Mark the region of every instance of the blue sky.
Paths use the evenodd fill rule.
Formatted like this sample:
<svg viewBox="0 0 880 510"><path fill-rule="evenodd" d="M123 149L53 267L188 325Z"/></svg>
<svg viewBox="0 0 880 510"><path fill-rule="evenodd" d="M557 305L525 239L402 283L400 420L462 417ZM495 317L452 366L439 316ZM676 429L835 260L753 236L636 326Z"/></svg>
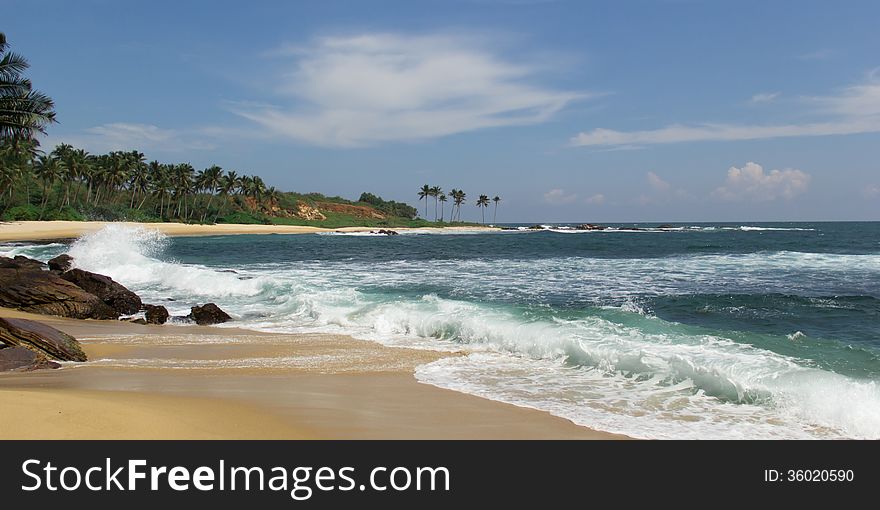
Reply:
<svg viewBox="0 0 880 510"><path fill-rule="evenodd" d="M322 192L355 198L364 190L417 205L416 190L424 183L502 197L498 221L642 221L880 220L880 30L880 2L723 2L688 0L606 2L517 0L226 2L179 2L2 0L3 30L15 50L30 58L33 83L56 100L60 124L51 127L46 145L67 141L94 151L137 148L159 161L188 161L199 168L215 163L227 169L257 174L281 189ZM471 203L462 216L475 220L480 212Z"/></svg>

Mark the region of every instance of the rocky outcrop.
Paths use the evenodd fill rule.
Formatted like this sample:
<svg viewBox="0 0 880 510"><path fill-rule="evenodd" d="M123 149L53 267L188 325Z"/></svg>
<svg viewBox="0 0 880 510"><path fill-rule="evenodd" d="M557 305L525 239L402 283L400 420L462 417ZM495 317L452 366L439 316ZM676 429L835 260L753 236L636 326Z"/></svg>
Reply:
<svg viewBox="0 0 880 510"><path fill-rule="evenodd" d="M141 300L137 295L107 276L89 272L79 269L70 269L59 276L68 281L96 296L120 315L134 314L140 310L142 306Z"/></svg>
<svg viewBox="0 0 880 510"><path fill-rule="evenodd" d="M160 305L152 305L146 304L144 306L146 323L151 324L163 324L169 319L169 313L165 307Z"/></svg>
<svg viewBox="0 0 880 510"><path fill-rule="evenodd" d="M208 325L222 323L229 321L231 317L214 303L208 303L204 305L192 307L191 312L188 318L194 321L199 325Z"/></svg>
<svg viewBox="0 0 880 510"><path fill-rule="evenodd" d="M5 348L0 348L0 372L9 371L28 371L51 368L60 368L59 364L51 361L44 355L23 347L7 347Z"/></svg>
<svg viewBox="0 0 880 510"><path fill-rule="evenodd" d="M70 255L62 254L48 261L48 266L50 270L60 272L64 272L72 268L73 259Z"/></svg>
<svg viewBox="0 0 880 510"><path fill-rule="evenodd" d="M28 349L44 356L49 359L61 361L88 361L86 356L77 340L71 336L45 324L27 319L0 318L0 342L8 347L19 347ZM5 351L9 349L1 349Z"/></svg>
<svg viewBox="0 0 880 510"><path fill-rule="evenodd" d="M20 255L13 258L5 257L0 257L0 268L9 269L22 269L41 270L45 264L39 261L35 260Z"/></svg>
<svg viewBox="0 0 880 510"><path fill-rule="evenodd" d="M82 319L117 319L119 314L95 295L51 272L42 270L39 266L17 262L12 259L0 260L0 306L35 313L61 316Z"/></svg>
<svg viewBox="0 0 880 510"><path fill-rule="evenodd" d="M296 216L302 219L309 220L326 220L326 216L317 209L301 202L297 204L297 209Z"/></svg>
<svg viewBox="0 0 880 510"><path fill-rule="evenodd" d="M369 232L372 234L381 234L391 236L398 235L400 234L396 231L392 230L381 229L379 230Z"/></svg>
<svg viewBox="0 0 880 510"><path fill-rule="evenodd" d="M378 211L372 207L358 205L346 204L334 202L316 202L315 205L321 210L344 214L360 218L366 218L383 220L386 219L386 215Z"/></svg>
<svg viewBox="0 0 880 510"><path fill-rule="evenodd" d="M575 229L578 230L605 230L607 227L600 225L586 223L588 224L581 224L576 226Z"/></svg>

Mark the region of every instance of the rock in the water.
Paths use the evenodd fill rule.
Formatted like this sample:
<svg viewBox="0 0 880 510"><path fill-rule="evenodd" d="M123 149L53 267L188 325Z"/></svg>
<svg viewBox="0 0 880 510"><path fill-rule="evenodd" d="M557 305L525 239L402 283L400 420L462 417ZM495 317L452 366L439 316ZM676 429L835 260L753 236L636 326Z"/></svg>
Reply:
<svg viewBox="0 0 880 510"><path fill-rule="evenodd" d="M169 319L169 313L165 307L160 305L155 305L145 304L144 306L146 322L150 324L163 324Z"/></svg>
<svg viewBox="0 0 880 510"><path fill-rule="evenodd" d="M23 347L9 347L0 349L0 372L9 371L30 371L39 369L56 368L60 368L59 364L48 360L45 355Z"/></svg>
<svg viewBox="0 0 880 510"><path fill-rule="evenodd" d="M0 260L0 306L19 309L28 312L84 319L117 319L119 314L93 294L51 272L20 265L9 266L7 262L13 259Z"/></svg>
<svg viewBox="0 0 880 510"><path fill-rule="evenodd" d="M88 361L79 343L75 338L52 327L39 322L26 319L0 318L0 341L10 347L23 347L43 355L47 358L62 361Z"/></svg>
<svg viewBox="0 0 880 510"><path fill-rule="evenodd" d="M188 317L200 325L208 325L227 322L232 318L214 303L208 303L201 306L196 306L191 308L191 313Z"/></svg>
<svg viewBox="0 0 880 510"><path fill-rule="evenodd" d="M73 258L66 254L62 254L48 261L49 269L53 271L64 272L68 270L72 267Z"/></svg>
<svg viewBox="0 0 880 510"><path fill-rule="evenodd" d="M89 272L79 269L71 269L59 275L64 279L95 295L119 314L132 314L138 312L142 306L141 300L137 295L107 276Z"/></svg>
<svg viewBox="0 0 880 510"><path fill-rule="evenodd" d="M574 228L577 230L605 230L606 228L605 226L594 224L586 223L588 224L584 224L578 225Z"/></svg>

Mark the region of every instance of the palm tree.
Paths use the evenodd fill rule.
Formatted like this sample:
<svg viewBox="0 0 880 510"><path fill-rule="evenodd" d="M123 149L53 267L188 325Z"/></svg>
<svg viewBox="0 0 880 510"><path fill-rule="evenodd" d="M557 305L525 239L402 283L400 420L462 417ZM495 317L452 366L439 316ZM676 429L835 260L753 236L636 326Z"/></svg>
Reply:
<svg viewBox="0 0 880 510"><path fill-rule="evenodd" d="M461 221L461 205L465 202L466 194L463 190L457 190L453 197L455 206L457 209L458 217L458 221Z"/></svg>
<svg viewBox="0 0 880 510"><path fill-rule="evenodd" d="M421 188L418 193L419 198L420 202L423 198L425 201L425 218L427 221L427 212L428 198L431 194L432 189L429 185L425 184Z"/></svg>
<svg viewBox="0 0 880 510"><path fill-rule="evenodd" d="M443 222L445 215L445 203L446 203L448 199L446 194L441 193L439 196L438 200L440 201L441 205L441 214L440 221Z"/></svg>
<svg viewBox="0 0 880 510"><path fill-rule="evenodd" d="M2 152L2 164L4 171L4 186L0 188L8 193L8 199L3 211L4 214L12 205L15 195L16 184L22 179L26 186L26 203L29 203L29 184L32 164L39 154L38 143L35 139L12 140L12 143L0 145Z"/></svg>
<svg viewBox="0 0 880 510"><path fill-rule="evenodd" d="M30 80L22 77L22 73L29 68L29 64L25 58L15 53L7 52L8 46L5 34L0 31L0 139L10 139L15 143L19 140L31 140L36 133L45 133L45 128L55 121L54 103L51 98L40 92L32 89Z"/></svg>
<svg viewBox="0 0 880 510"><path fill-rule="evenodd" d="M64 164L59 158L51 154L47 155L42 155L38 158L34 167L36 177L43 181L43 187L41 205L41 210L39 219L42 219L48 200L50 186L56 181L64 176Z"/></svg>
<svg viewBox="0 0 880 510"><path fill-rule="evenodd" d="M147 165L142 159L142 154L140 158L132 158L132 166L129 179L129 187L131 192L131 196L129 208L133 208L136 197L140 195L146 196L149 183L149 170Z"/></svg>
<svg viewBox="0 0 880 510"><path fill-rule="evenodd" d="M226 204L229 200L228 197L235 189L237 185L237 175L235 171L229 171L226 176L223 176L217 190L223 198L219 209L214 219L215 224L224 209Z"/></svg>
<svg viewBox="0 0 880 510"><path fill-rule="evenodd" d="M438 186L433 186L430 190L430 196L435 197L435 216L434 220L436 223L438 216L438 200L439 196L442 192L442 189Z"/></svg>
<svg viewBox="0 0 880 510"><path fill-rule="evenodd" d="M216 165L213 165L203 171L201 177L202 177L201 182L202 187L209 192L209 200L202 217L202 223L204 223L213 200L215 193L220 186L223 174L222 168Z"/></svg>
<svg viewBox="0 0 880 510"><path fill-rule="evenodd" d="M187 206L187 197L191 191L193 183L194 169L189 163L174 165L172 179L175 196L177 203L177 217L185 219L188 211Z"/></svg>
<svg viewBox="0 0 880 510"><path fill-rule="evenodd" d="M90 157L88 153L81 149L72 149L66 153L62 160L66 166L65 185L65 196L64 205L70 205L69 190L70 192L70 184L73 180L77 183L73 193L75 200L79 202L79 194L82 184L87 177L90 170Z"/></svg>
<svg viewBox="0 0 880 510"><path fill-rule="evenodd" d="M493 222L493 226L496 222L497 214L497 210L498 204L501 200L501 198L500 197L496 195L492 200L494 203Z"/></svg>
<svg viewBox="0 0 880 510"><path fill-rule="evenodd" d="M477 206L481 208L482 218L482 222L485 226L485 210L489 205L490 200L487 195L480 195L476 203Z"/></svg>
<svg viewBox="0 0 880 510"><path fill-rule="evenodd" d="M458 192L458 190L454 188L453 188L448 192L449 197L451 197L453 201L453 205L451 209L450 216L450 222L451 222L455 220L455 199Z"/></svg>

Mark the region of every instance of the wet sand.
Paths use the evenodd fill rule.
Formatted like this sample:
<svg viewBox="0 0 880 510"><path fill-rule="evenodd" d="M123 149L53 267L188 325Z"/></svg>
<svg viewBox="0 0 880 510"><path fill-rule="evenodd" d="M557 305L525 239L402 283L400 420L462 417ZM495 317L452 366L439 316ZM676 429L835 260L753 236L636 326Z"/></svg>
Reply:
<svg viewBox="0 0 880 510"><path fill-rule="evenodd" d="M188 326L145 326L115 321L85 321L33 315L0 308L0 316L29 318L45 322L80 339L91 361L54 370L0 374L0 427L4 438L75 438L192 439L235 438L430 439L612 439L621 437L584 428L544 412L512 406L419 383L413 376L414 367L448 356L462 355L389 347L340 335L298 335L263 333L233 328Z"/></svg>

